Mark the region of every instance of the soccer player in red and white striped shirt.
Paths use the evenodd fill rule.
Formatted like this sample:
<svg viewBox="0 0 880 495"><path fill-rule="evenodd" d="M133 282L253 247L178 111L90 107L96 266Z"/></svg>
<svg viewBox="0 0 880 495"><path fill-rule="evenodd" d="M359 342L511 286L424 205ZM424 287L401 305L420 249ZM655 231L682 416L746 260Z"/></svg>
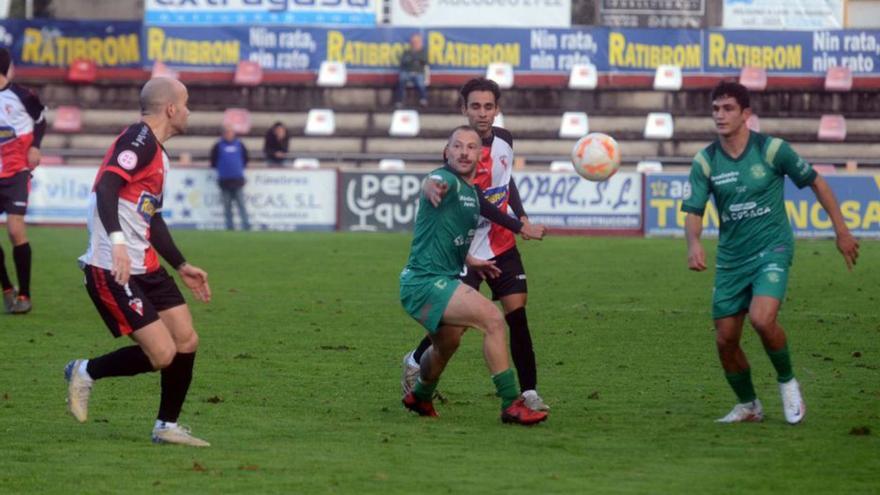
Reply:
<svg viewBox="0 0 880 495"><path fill-rule="evenodd" d="M24 217L27 209L31 172L41 161L40 144L46 128L43 105L35 93L11 82L14 74L14 65L9 51L0 47L0 136L0 214L5 212L8 234L13 247L12 253L19 286L17 291L13 286L6 270L3 251L0 247L0 281L6 311L16 314L28 313L31 309L30 293L31 249L27 236Z"/></svg>
<svg viewBox="0 0 880 495"><path fill-rule="evenodd" d="M190 311L174 280L159 263L159 255L173 268L199 301L209 302L211 295L206 272L188 263L174 244L161 212L169 161L162 142L185 131L189 111L187 107L188 94L185 86L177 80L155 77L143 87L140 98L142 121L130 126L115 140L98 171L90 201L88 250L79 260L85 274L86 288L105 324L115 337L127 336L137 344L95 358L70 361L65 369L68 386L68 402L70 411L79 422L86 422L91 389L95 380L112 377L131 376L161 369L161 401L151 439L156 443L174 443L202 447L210 444L195 437L177 422L192 379L194 362L199 339L193 327Z"/></svg>

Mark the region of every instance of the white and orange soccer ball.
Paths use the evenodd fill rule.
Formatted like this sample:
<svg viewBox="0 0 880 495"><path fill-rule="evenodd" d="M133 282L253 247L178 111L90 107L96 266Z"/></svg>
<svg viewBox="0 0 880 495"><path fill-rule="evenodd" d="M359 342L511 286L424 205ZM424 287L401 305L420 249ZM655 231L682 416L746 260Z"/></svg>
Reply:
<svg viewBox="0 0 880 495"><path fill-rule="evenodd" d="M572 163L576 172L582 177L591 181L601 182L608 179L619 170L621 158L619 146L615 139L603 133L591 133L579 138L572 151Z"/></svg>

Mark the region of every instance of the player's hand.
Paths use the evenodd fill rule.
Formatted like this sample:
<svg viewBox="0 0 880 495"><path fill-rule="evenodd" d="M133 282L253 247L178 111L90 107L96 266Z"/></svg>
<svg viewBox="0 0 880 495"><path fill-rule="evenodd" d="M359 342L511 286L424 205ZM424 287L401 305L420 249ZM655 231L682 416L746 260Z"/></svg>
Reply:
<svg viewBox="0 0 880 495"><path fill-rule="evenodd" d="M523 226L520 232L521 238L524 240L542 240L546 232L546 227L542 225L534 225L529 222L527 218L522 219Z"/></svg>
<svg viewBox="0 0 880 495"><path fill-rule="evenodd" d="M178 272L183 282L193 293L198 300L206 303L211 301L211 291L208 282L208 276L205 271L187 263L185 263L178 268Z"/></svg>
<svg viewBox="0 0 880 495"><path fill-rule="evenodd" d="M112 246L111 257L111 262L112 266L111 270L111 274L119 285L126 285L129 280L131 268L131 263L126 244L115 244Z"/></svg>
<svg viewBox="0 0 880 495"><path fill-rule="evenodd" d="M30 170L34 169L40 164L41 158L41 152L39 148L32 147L28 149L27 156L27 165Z"/></svg>
<svg viewBox="0 0 880 495"><path fill-rule="evenodd" d="M468 255L466 259L466 264L468 265L468 269L473 271L480 275L483 280L496 278L501 275L502 272L500 268L496 266L494 261L490 260L484 260Z"/></svg>
<svg viewBox="0 0 880 495"><path fill-rule="evenodd" d="M438 207L442 200L448 189L448 184L437 181L435 180L429 179L424 182L423 190L427 198L434 207Z"/></svg>
<svg viewBox="0 0 880 495"><path fill-rule="evenodd" d="M688 269L695 271L702 271L706 270L705 253L701 244L697 243L688 246Z"/></svg>
<svg viewBox="0 0 880 495"><path fill-rule="evenodd" d="M838 235L836 240L837 248L843 256L847 265L848 270L852 270L856 263L859 253L859 242L853 237L849 231L847 231Z"/></svg>

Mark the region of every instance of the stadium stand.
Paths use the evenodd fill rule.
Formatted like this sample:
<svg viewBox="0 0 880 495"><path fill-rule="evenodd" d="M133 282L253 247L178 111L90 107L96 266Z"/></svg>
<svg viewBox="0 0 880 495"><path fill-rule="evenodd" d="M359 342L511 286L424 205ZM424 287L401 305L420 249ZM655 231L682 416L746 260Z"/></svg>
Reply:
<svg viewBox="0 0 880 495"><path fill-rule="evenodd" d="M378 168L382 171L397 171L404 170L406 167L404 160L391 158L387 158L379 161Z"/></svg>
<svg viewBox="0 0 880 495"><path fill-rule="evenodd" d="M313 158L298 158L293 161L292 166L294 169L301 170L312 170L320 168L320 160Z"/></svg>
<svg viewBox="0 0 880 495"><path fill-rule="evenodd" d="M663 166L660 161L650 160L642 160L637 163L636 168L636 172L641 173L648 173L663 172Z"/></svg>
<svg viewBox="0 0 880 495"><path fill-rule="evenodd" d="M825 91L849 92L852 88L853 83L852 72L848 67L836 66L829 68L826 74L824 85Z"/></svg>
<svg viewBox="0 0 880 495"><path fill-rule="evenodd" d="M674 132L673 118L671 114L664 112L650 112L645 120L644 135L645 139L658 139L667 140L672 139Z"/></svg>
<svg viewBox="0 0 880 495"><path fill-rule="evenodd" d="M250 112L244 108L227 108L223 114L222 123L223 127L229 126L238 135L247 135L251 130L252 124Z"/></svg>
<svg viewBox="0 0 880 495"><path fill-rule="evenodd" d="M846 121L843 115L823 115L820 120L817 136L820 141L843 141L846 139L847 129Z"/></svg>
<svg viewBox="0 0 880 495"><path fill-rule="evenodd" d="M397 137L413 137L418 135L420 130L420 122L419 113L414 110L395 110L392 116L389 128L389 135Z"/></svg>
<svg viewBox="0 0 880 495"><path fill-rule="evenodd" d="M63 105L56 109L52 123L52 129L54 132L67 133L73 133L82 131L82 120L81 111L79 107L67 105Z"/></svg>
<svg viewBox="0 0 880 495"><path fill-rule="evenodd" d="M66 78L68 82L86 84L95 82L97 78L97 66L95 62L91 60L81 59L73 60L68 70Z"/></svg>
<svg viewBox="0 0 880 495"><path fill-rule="evenodd" d="M257 86L263 81L263 71L261 67L258 63L252 61L244 60L237 64L233 79L234 84L240 86Z"/></svg>
<svg viewBox="0 0 880 495"><path fill-rule="evenodd" d="M321 87L345 87L347 80L347 71L344 63L335 61L325 61L320 64L317 80L317 85Z"/></svg>
<svg viewBox="0 0 880 495"><path fill-rule="evenodd" d="M308 114L304 133L308 136L330 136L334 134L336 129L335 118L335 111L328 109L311 109Z"/></svg>
<svg viewBox="0 0 880 495"><path fill-rule="evenodd" d="M653 88L658 91L677 91L681 90L683 83L681 68L675 65L661 65L656 68L653 85Z"/></svg>
<svg viewBox="0 0 880 495"><path fill-rule="evenodd" d="M584 112L565 112L562 116L559 127L559 138L577 139L589 133L589 123L587 114Z"/></svg>

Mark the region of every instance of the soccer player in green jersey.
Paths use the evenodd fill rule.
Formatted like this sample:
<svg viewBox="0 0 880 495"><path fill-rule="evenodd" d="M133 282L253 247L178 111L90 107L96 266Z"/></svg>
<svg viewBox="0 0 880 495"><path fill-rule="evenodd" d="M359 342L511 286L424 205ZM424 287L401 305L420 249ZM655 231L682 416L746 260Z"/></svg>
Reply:
<svg viewBox="0 0 880 495"><path fill-rule="evenodd" d="M695 155L681 211L687 212L685 223L689 269L700 272L706 269L706 257L700 241L703 212L710 195L714 197L720 220L720 227L712 308L718 352L727 380L738 398L738 404L718 422L727 423L763 420L763 410L752 383L749 364L740 344L746 314L759 336L776 371L786 420L790 425L801 422L805 414L805 405L793 371L785 332L776 319L785 293L794 247L793 234L785 212L783 192L786 174L799 189L809 185L832 221L838 247L849 269L856 263L859 245L846 226L834 195L826 181L783 140L748 130L746 123L751 114L748 90L739 83L722 82L712 92L712 114L719 139Z"/></svg>
<svg viewBox="0 0 880 495"><path fill-rule="evenodd" d="M460 281L459 274L464 264L486 277L497 277L501 270L492 261L473 258L468 253L481 212L481 191L472 183L482 148L480 135L470 126L461 126L453 131L445 150L446 165L431 172L427 179L439 183L440 197L429 197L424 190L421 195L410 255L400 277L400 298L404 309L428 331L432 344L423 354L420 363L420 375L413 389L405 395L402 401L405 407L423 416L437 416L431 400L440 375L459 346L463 334L470 326L484 332L483 353L498 395L501 399L501 421L509 423L531 425L546 420L547 413L528 409L519 396L515 375L509 364L504 317L492 302L476 290Z"/></svg>

